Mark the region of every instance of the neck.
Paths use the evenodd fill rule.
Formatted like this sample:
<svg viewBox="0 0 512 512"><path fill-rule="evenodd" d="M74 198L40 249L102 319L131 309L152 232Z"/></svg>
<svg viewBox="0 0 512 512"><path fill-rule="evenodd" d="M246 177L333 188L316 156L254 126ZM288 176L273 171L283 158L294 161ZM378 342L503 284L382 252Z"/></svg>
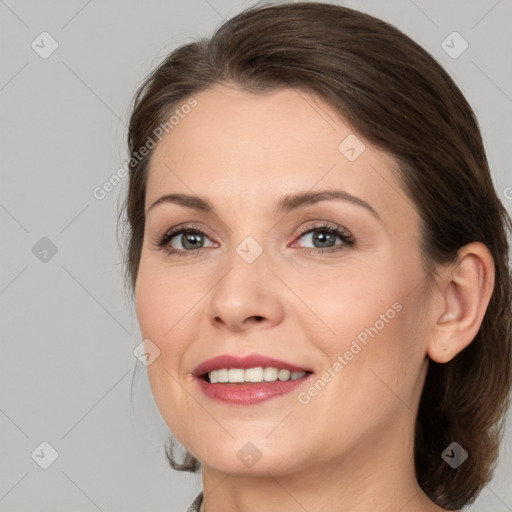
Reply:
<svg viewBox="0 0 512 512"><path fill-rule="evenodd" d="M431 512L444 510L428 499L418 485L415 477L413 449L414 416L402 417L402 428L390 427L386 434L375 435L370 439L364 439L353 449L340 455L325 458L315 463L305 461L300 471L284 472L278 467L266 468L254 466L249 473L224 473L202 463L202 474L204 497L202 512L254 512L264 510L268 512L279 512L295 510L314 511L358 512L366 510L413 512Z"/></svg>

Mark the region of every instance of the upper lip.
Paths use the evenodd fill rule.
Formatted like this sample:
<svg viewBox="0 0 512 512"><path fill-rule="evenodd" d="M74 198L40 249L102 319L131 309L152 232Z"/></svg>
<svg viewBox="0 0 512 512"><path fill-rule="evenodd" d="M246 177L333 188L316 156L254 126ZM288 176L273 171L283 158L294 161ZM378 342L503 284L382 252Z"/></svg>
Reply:
<svg viewBox="0 0 512 512"><path fill-rule="evenodd" d="M228 354L224 354L207 360L198 365L193 372L196 377L200 377L213 370L234 368L245 369L260 367L275 367L281 369L286 369L290 371L303 371L310 372L310 370L288 362L260 354L253 354L243 357L236 356Z"/></svg>

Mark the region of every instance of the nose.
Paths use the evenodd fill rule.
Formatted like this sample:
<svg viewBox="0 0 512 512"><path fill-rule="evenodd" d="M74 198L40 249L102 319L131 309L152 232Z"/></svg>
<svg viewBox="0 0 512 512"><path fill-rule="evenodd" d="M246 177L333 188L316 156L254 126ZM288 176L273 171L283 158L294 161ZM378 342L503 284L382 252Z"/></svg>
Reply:
<svg viewBox="0 0 512 512"><path fill-rule="evenodd" d="M230 261L231 266L213 289L208 307L208 317L215 327L239 333L252 328L266 328L277 325L282 322L284 309L283 304L283 285L267 267L265 258L261 256L255 261L248 263L236 254Z"/></svg>

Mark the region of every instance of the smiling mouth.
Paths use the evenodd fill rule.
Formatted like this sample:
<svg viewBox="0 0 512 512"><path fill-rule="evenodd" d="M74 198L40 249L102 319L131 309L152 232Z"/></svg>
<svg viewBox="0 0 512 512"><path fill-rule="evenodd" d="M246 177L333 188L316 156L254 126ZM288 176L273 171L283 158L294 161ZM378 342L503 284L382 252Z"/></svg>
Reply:
<svg viewBox="0 0 512 512"><path fill-rule="evenodd" d="M284 368L259 366L247 368L221 368L213 369L208 372L199 372L196 376L196 381L199 385L200 391L208 398L217 402L234 406L245 406L256 405L271 399L288 396L296 389L307 384L313 377L314 372L296 366L290 370Z"/></svg>

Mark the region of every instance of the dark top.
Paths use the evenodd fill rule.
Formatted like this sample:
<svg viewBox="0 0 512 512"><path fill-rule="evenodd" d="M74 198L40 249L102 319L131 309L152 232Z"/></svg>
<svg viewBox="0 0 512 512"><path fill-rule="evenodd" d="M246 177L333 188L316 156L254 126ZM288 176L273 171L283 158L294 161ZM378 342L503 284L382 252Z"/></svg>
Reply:
<svg viewBox="0 0 512 512"><path fill-rule="evenodd" d="M203 499L203 491L201 491L187 510L187 512L199 512Z"/></svg>

